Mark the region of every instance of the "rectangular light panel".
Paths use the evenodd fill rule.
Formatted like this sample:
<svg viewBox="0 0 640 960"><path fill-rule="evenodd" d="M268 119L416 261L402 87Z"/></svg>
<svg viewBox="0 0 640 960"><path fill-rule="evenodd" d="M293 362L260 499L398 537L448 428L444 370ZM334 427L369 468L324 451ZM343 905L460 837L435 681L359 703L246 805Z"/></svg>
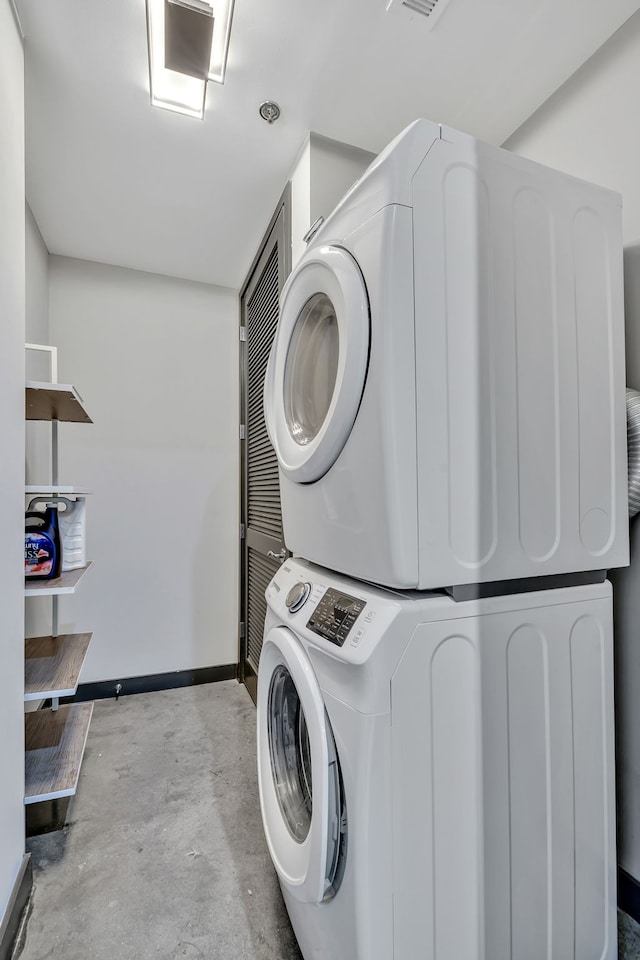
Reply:
<svg viewBox="0 0 640 960"><path fill-rule="evenodd" d="M164 0L146 0L149 58L151 104L185 115L201 119L204 117L207 81L170 70L165 67L165 33Z"/></svg>

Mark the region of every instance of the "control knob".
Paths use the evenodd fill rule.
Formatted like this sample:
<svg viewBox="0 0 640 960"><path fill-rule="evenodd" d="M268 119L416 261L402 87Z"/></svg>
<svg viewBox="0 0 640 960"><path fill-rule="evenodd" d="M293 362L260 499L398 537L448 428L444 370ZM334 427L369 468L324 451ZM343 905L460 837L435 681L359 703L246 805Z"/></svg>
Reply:
<svg viewBox="0 0 640 960"><path fill-rule="evenodd" d="M289 591L285 600L285 604L290 613L295 613L300 610L307 600L311 591L311 584L306 582L297 582Z"/></svg>

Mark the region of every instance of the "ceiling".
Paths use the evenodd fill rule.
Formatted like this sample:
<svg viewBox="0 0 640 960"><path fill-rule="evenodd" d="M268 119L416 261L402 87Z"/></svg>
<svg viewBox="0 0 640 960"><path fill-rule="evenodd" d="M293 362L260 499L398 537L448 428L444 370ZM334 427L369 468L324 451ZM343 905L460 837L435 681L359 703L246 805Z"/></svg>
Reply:
<svg viewBox="0 0 640 960"><path fill-rule="evenodd" d="M26 40L26 103L27 197L50 252L221 285L239 288L309 130L376 152L407 124L419 116L441 121L495 143L502 143L639 8L640 0L450 0L433 27L417 14L386 14L384 0L236 0L225 85L209 84L205 120L200 121L149 106L145 0L16 0ZM258 116L258 105L265 99L275 99L282 108L281 120L270 126Z"/></svg>

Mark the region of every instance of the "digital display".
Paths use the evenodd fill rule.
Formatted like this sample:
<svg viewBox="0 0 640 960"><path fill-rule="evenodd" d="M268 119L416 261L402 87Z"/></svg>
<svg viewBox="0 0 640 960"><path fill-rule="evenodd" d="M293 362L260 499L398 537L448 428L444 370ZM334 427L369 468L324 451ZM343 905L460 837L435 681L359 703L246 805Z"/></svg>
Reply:
<svg viewBox="0 0 640 960"><path fill-rule="evenodd" d="M367 605L365 601L342 593L330 587L324 594L306 625L309 630L342 647L357 618Z"/></svg>

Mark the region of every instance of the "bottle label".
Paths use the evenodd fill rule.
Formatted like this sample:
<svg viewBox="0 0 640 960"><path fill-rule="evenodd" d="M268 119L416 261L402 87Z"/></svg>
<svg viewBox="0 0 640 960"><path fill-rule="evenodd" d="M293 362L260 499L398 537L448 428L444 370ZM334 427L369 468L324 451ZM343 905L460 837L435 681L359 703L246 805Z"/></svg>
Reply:
<svg viewBox="0 0 640 960"><path fill-rule="evenodd" d="M25 536L25 551L24 555L25 575L34 576L46 576L50 575L53 569L55 557L53 548L49 538L40 534L34 533L27 533Z"/></svg>

